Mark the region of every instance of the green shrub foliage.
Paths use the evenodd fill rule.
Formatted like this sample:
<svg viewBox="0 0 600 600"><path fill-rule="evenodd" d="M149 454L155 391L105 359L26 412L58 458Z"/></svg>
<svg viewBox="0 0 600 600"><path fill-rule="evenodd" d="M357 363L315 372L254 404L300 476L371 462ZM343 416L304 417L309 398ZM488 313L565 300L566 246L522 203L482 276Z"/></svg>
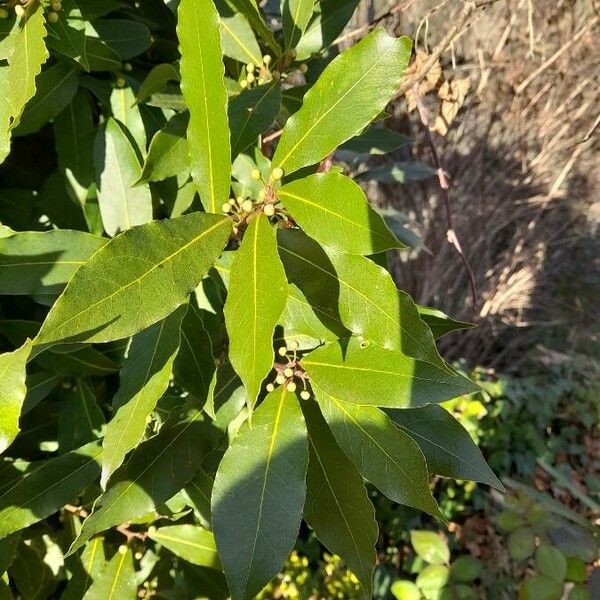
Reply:
<svg viewBox="0 0 600 600"><path fill-rule="evenodd" d="M0 8L0 159L0 335L0 574L0 597L126 600L159 592L162 597L252 599L278 573L296 542L303 518L328 550L340 556L356 576L362 598L370 598L377 529L365 479L393 500L441 517L428 483L432 473L500 486L467 433L439 403L478 389L439 356L433 336L466 326L418 305L396 287L380 257L404 247L360 189L331 159L342 144L346 153L388 143L394 134L378 124L399 86L411 54L411 42L376 29L339 55L333 44L353 13L357 1L282 0L280 13L266 16L252 0L111 1L107 0L26 1Z"/></svg>

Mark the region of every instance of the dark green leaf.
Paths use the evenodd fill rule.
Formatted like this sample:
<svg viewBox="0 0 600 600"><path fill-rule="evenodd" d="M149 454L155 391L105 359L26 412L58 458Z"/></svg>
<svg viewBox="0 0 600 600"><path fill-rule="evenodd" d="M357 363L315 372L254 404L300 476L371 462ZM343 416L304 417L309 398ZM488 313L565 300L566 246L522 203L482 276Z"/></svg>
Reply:
<svg viewBox="0 0 600 600"><path fill-rule="evenodd" d="M314 0L281 0L281 8L283 32L284 45L286 49L295 48L307 26L313 13L314 4Z"/></svg>
<svg viewBox="0 0 600 600"><path fill-rule="evenodd" d="M415 162L395 162L370 169L359 176L360 180L373 180L382 183L406 183L425 180L435 176L435 170L427 165Z"/></svg>
<svg viewBox="0 0 600 600"><path fill-rule="evenodd" d="M526 578L519 591L519 600L560 600L563 596L563 584L541 575L534 575L536 576Z"/></svg>
<svg viewBox="0 0 600 600"><path fill-rule="evenodd" d="M132 550L122 545L112 558L105 566L98 576L93 582L83 597L83 600L135 600L137 597L137 586L135 582L135 574Z"/></svg>
<svg viewBox="0 0 600 600"><path fill-rule="evenodd" d="M212 498L213 526L218 549L233 600L251 600L281 568L297 538L305 497L305 480L308 457L305 425L296 397L281 386L269 395L254 413L252 423L245 423L223 457L216 476Z"/></svg>
<svg viewBox="0 0 600 600"><path fill-rule="evenodd" d="M480 576L484 568L483 563L478 559L469 555L458 557L452 564L451 569L451 577L454 581L467 582L472 582Z"/></svg>
<svg viewBox="0 0 600 600"><path fill-rule="evenodd" d="M372 127L365 132L357 136L340 146L340 150L360 154L381 155L396 151L400 148L412 143L411 139L390 129Z"/></svg>
<svg viewBox="0 0 600 600"><path fill-rule="evenodd" d="M465 329L469 329L475 326L474 324L461 321L457 321L448 316L443 312L436 309L419 305L417 306L420 317L426 323L433 333L434 337L438 338L453 331Z"/></svg>
<svg viewBox="0 0 600 600"><path fill-rule="evenodd" d="M567 568L566 558L559 550L546 543L540 546L536 549L535 558L537 569L540 574L561 583L565 580Z"/></svg>
<svg viewBox="0 0 600 600"><path fill-rule="evenodd" d="M104 43L105 43L118 53L121 59L126 60L134 57L144 52L149 48L151 41L150 30L142 23L135 21L123 19L101 19L93 22L92 26Z"/></svg>
<svg viewBox="0 0 600 600"><path fill-rule="evenodd" d="M136 102L139 103L143 102L164 88L166 83L170 81L180 81L179 70L173 64L167 63L163 63L152 68L140 86L136 96Z"/></svg>

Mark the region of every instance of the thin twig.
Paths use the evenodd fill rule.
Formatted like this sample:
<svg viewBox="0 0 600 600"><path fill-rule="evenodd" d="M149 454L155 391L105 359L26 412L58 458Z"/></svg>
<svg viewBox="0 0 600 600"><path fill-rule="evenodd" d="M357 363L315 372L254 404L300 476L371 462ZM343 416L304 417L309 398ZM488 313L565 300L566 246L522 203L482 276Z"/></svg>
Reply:
<svg viewBox="0 0 600 600"><path fill-rule="evenodd" d="M449 193L449 183L440 160L429 126L429 119L428 114L418 90L418 82L413 86L413 91L421 123L432 155L439 181L440 188L445 211L447 235L447 240L454 248L459 256L468 277L472 297L473 311L477 309L478 298L475 277L472 269L462 249L458 238L454 229L451 208Z"/></svg>

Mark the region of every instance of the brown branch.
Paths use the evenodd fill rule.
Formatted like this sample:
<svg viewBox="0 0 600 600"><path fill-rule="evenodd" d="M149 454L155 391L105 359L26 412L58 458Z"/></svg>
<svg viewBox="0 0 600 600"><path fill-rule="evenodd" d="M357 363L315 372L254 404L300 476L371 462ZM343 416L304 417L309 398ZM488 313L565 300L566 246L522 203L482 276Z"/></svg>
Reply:
<svg viewBox="0 0 600 600"><path fill-rule="evenodd" d="M446 222L446 233L448 242L453 246L459 256L468 277L472 297L473 311L477 310L478 297L475 278L472 268L463 251L458 238L454 229L451 208L449 193L449 183L440 160L429 126L429 117L418 90L418 83L414 84L413 91L421 124L425 134L433 159L438 177L445 212Z"/></svg>
<svg viewBox="0 0 600 600"><path fill-rule="evenodd" d="M133 531L128 528L128 524L124 523L115 527L116 531L117 531L126 537L128 544L134 539L145 540L146 538L146 533L137 532ZM81 507L69 504L65 504L63 509L73 514L86 519L89 515L88 511Z"/></svg>

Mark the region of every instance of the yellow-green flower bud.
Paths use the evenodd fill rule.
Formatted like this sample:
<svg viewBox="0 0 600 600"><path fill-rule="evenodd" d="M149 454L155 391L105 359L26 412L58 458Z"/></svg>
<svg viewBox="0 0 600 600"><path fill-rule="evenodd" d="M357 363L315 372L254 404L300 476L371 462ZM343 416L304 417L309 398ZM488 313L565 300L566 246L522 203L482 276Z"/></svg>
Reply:
<svg viewBox="0 0 600 600"><path fill-rule="evenodd" d="M53 24L58 22L59 18L59 16L57 12L50 12L47 14L47 18L49 22Z"/></svg>
<svg viewBox="0 0 600 600"><path fill-rule="evenodd" d="M289 382L286 387L287 391L292 392L292 393L296 391L296 384L293 382Z"/></svg>
<svg viewBox="0 0 600 600"><path fill-rule="evenodd" d="M287 348L286 346L282 346L278 348L278 354L281 356L285 356L287 353Z"/></svg>
<svg viewBox="0 0 600 600"><path fill-rule="evenodd" d="M284 375L280 374L278 374L275 381L277 382L275 383L281 384L285 383L286 379Z"/></svg>
<svg viewBox="0 0 600 600"><path fill-rule="evenodd" d="M244 212L250 212L253 210L254 206L253 202L250 200L246 200L242 203L241 207Z"/></svg>
<svg viewBox="0 0 600 600"><path fill-rule="evenodd" d="M304 400L309 400L311 396L310 397L310 393L306 390L303 390L300 395L300 397Z"/></svg>
<svg viewBox="0 0 600 600"><path fill-rule="evenodd" d="M275 180L279 180L283 177L284 173L284 172L280 167L276 167L272 172L272 178Z"/></svg>
<svg viewBox="0 0 600 600"><path fill-rule="evenodd" d="M264 214L269 217L273 216L275 213L275 208L273 204L266 204L263 209Z"/></svg>
<svg viewBox="0 0 600 600"><path fill-rule="evenodd" d="M252 169L251 174L251 178L256 181L260 180L261 178L261 174L259 170L257 169Z"/></svg>
<svg viewBox="0 0 600 600"><path fill-rule="evenodd" d="M232 207L231 206L229 203L229 202L222 204L222 211L225 213L229 213Z"/></svg>
<svg viewBox="0 0 600 600"><path fill-rule="evenodd" d="M272 61L272 57L268 54L267 54L263 56L263 63L268 66L271 62Z"/></svg>

